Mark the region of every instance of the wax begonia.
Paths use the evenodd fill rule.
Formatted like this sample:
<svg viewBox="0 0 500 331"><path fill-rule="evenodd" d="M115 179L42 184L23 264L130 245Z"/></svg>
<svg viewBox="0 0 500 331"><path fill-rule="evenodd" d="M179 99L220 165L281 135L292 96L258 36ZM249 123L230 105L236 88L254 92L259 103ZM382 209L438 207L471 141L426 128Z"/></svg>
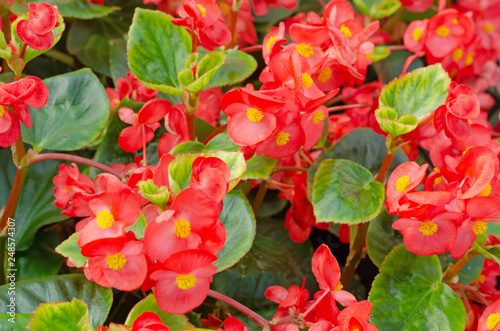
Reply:
<svg viewBox="0 0 500 331"><path fill-rule="evenodd" d="M57 8L46 2L43 2L38 4L30 3L28 7L30 14L29 12L28 20L21 20L17 23L16 30L17 34L22 41L32 48L39 50L45 50L51 48L54 43L54 38L52 31L58 24L59 13Z"/></svg>

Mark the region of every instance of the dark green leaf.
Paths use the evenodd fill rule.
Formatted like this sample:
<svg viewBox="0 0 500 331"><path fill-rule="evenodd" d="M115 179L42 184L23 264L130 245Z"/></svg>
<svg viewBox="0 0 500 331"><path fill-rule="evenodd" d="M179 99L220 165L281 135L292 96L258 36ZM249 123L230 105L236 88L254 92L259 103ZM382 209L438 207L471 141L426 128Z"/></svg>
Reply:
<svg viewBox="0 0 500 331"><path fill-rule="evenodd" d="M219 218L224 225L226 232L226 241L222 250L217 254L218 260L213 263L218 267L218 273L232 266L238 262L250 249L255 236L256 223L254 214L244 194L240 191L232 191L227 194L223 201L223 209L220 214Z"/></svg>
<svg viewBox="0 0 500 331"><path fill-rule="evenodd" d="M125 322L125 325L132 326L133 323L138 316L145 312L152 312L160 316L162 322L166 325L172 330L181 330L190 329L194 327L188 322L188 318L184 315L172 314L168 314L164 312L158 307L154 294L149 294L147 297L135 305L134 307L129 313Z"/></svg>
<svg viewBox="0 0 500 331"><path fill-rule="evenodd" d="M184 62L191 52L192 45L190 35L183 27L174 25L171 21L171 16L158 11L151 11L138 8L135 13L132 24L129 31L128 53L130 68L133 74L140 80L148 84L146 86L153 84L163 92L170 94L172 89L179 89L180 85L177 79L177 75L180 70L184 68Z"/></svg>
<svg viewBox="0 0 500 331"><path fill-rule="evenodd" d="M391 51L388 57L384 61L380 61L373 63L373 67L379 77L381 77L382 81L386 84L393 80L401 75L404 64L406 59L413 54L407 51ZM420 67L425 66L423 62L420 58L416 58L409 67L407 71L411 71Z"/></svg>
<svg viewBox="0 0 500 331"><path fill-rule="evenodd" d="M120 38L111 40L110 45L110 73L116 87L117 85L117 78L126 78L126 73L130 71L128 65L127 48L127 44L125 40Z"/></svg>
<svg viewBox="0 0 500 331"><path fill-rule="evenodd" d="M90 324L89 317L89 313L86 305L82 300L74 299L70 302L43 303L35 310L34 315L29 324L29 328L32 330L47 331L64 330L87 331L92 331L94 330Z"/></svg>
<svg viewBox="0 0 500 331"><path fill-rule="evenodd" d="M24 141L38 148L57 150L75 150L85 147L94 141L98 136L109 115L109 100L104 88L94 74L88 69L84 69L57 76L44 80L49 92L49 97L46 105L40 109L30 109L33 124L31 130L22 125L22 133Z"/></svg>
<svg viewBox="0 0 500 331"><path fill-rule="evenodd" d="M379 102L381 106L387 106L393 108L401 116L405 114L412 114L420 121L430 116L434 110L443 104L448 94L448 87L450 83L450 78L439 63L424 68L420 68L392 81L382 89Z"/></svg>
<svg viewBox="0 0 500 331"><path fill-rule="evenodd" d="M413 254L407 251L404 245L399 245L388 255L383 264L379 274L373 283L368 299L373 305L370 320L379 330L399 330L403 331L424 330L461 330L465 329L466 315L464 307L460 299L451 288L441 282L442 274L441 267L437 256L421 256Z"/></svg>
<svg viewBox="0 0 500 331"><path fill-rule="evenodd" d="M55 232L38 232L35 237L33 244L28 250L16 253L16 267L17 271L16 279L21 280L25 279L52 276L57 274L63 262L63 257L53 251L60 242L59 238Z"/></svg>
<svg viewBox="0 0 500 331"><path fill-rule="evenodd" d="M79 268L85 265L88 261L88 257L83 256L81 253L81 248L77 244L77 239L80 232L74 232L69 238L64 241L58 246L56 247L55 251L65 257L77 267Z"/></svg>
<svg viewBox="0 0 500 331"><path fill-rule="evenodd" d="M224 63L217 71L205 88L206 89L213 87L218 87L228 85L232 85L240 82L249 77L257 68L257 62L251 55L235 50L232 49L225 51L225 58Z"/></svg>
<svg viewBox="0 0 500 331"><path fill-rule="evenodd" d="M212 286L213 289L226 295L251 308L270 304L271 302L265 298L264 293L269 286L275 285L279 285L287 288L295 283L297 279L297 266L289 251L275 241L267 237L257 235L251 249L244 257L241 261L231 268L223 271L214 275Z"/></svg>
<svg viewBox="0 0 500 331"><path fill-rule="evenodd" d="M381 209L385 198L385 190L383 184L373 181L372 175L369 170L354 162L347 160L337 159L339 160L326 160L321 163L313 181L312 202L317 222L331 222L347 224L357 224L362 222L366 222L377 216Z"/></svg>
<svg viewBox="0 0 500 331"><path fill-rule="evenodd" d="M91 325L96 328L104 322L111 306L112 298L112 294L111 289L102 287L93 282L89 281L84 275L60 275L41 279L20 281L16 283L16 312L23 314L33 313L40 303L59 302L69 302L75 298L81 300L87 304L90 315ZM8 294L9 284L0 287L0 311L5 312L11 296Z"/></svg>
<svg viewBox="0 0 500 331"><path fill-rule="evenodd" d="M58 174L57 168L60 162L50 160L37 163L29 168L28 173L19 201L14 218L16 220L15 229L16 251L22 251L28 249L32 242L36 232L42 226L56 222L68 218L60 213L60 209L54 206L53 185L52 180L54 176ZM0 188L0 206L6 205L16 170L13 164L10 149L2 149L0 152Z"/></svg>
<svg viewBox="0 0 500 331"><path fill-rule="evenodd" d="M370 258L377 267L380 267L385 258L392 250L396 246L404 241L400 232L392 228L392 223L398 219L398 215L389 215L385 207L384 207L379 215L375 219L370 222L366 243L368 254Z"/></svg>
<svg viewBox="0 0 500 331"><path fill-rule="evenodd" d="M27 327L28 324L33 316L33 314L22 314L16 313L14 319L12 315L4 314L0 314L0 330L21 331L26 331Z"/></svg>

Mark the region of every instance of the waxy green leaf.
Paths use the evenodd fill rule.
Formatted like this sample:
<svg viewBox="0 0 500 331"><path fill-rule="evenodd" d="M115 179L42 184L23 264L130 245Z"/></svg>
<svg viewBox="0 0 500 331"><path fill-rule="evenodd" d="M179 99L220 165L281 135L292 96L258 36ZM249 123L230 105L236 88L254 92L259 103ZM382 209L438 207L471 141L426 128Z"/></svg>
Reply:
<svg viewBox="0 0 500 331"><path fill-rule="evenodd" d="M104 88L97 77L88 69L84 69L49 78L44 81L49 91L49 97L46 105L38 110L30 107L30 111L33 123L31 129L27 129L23 124L21 128L24 141L38 148L64 151L80 149L92 143L99 135L109 116L109 100Z"/></svg>
<svg viewBox="0 0 500 331"><path fill-rule="evenodd" d="M430 116L434 110L443 104L448 94L448 87L450 83L450 78L439 63L423 68L417 69L403 76L392 81L382 89L379 101L380 106L385 106L393 108L399 116L410 114L416 117L420 122Z"/></svg>
<svg viewBox="0 0 500 331"><path fill-rule="evenodd" d="M373 263L378 267L380 267L386 256L391 252L394 247L403 242L403 238L401 232L393 229L392 224L398 219L398 215L389 215L385 207L384 207L379 215L375 219L370 222L366 243L368 254Z"/></svg>
<svg viewBox="0 0 500 331"><path fill-rule="evenodd" d="M418 330L461 330L465 328L466 315L464 307L458 295L448 286L441 282L442 276L441 266L437 256L421 256L413 254L407 251L404 245L399 245L389 254L382 265L380 272L373 283L368 299L373 305L370 322L380 330L399 330L403 331Z"/></svg>
<svg viewBox="0 0 500 331"><path fill-rule="evenodd" d="M226 232L226 241L221 251L216 254L219 259L213 263L218 267L218 272L227 269L235 264L249 251L252 246L253 241L255 237L256 223L255 217L246 197L241 191L235 190L227 194L223 201L223 209L220 214L219 218L224 225Z"/></svg>
<svg viewBox="0 0 500 331"><path fill-rule="evenodd" d="M182 94L181 86L177 78L179 71L185 67L186 58L190 55L192 47L191 37L184 27L174 25L171 21L172 17L164 13L157 11L153 11L137 8L129 31L128 52L129 63L132 73L148 87L153 88L168 94Z"/></svg>
<svg viewBox="0 0 500 331"><path fill-rule="evenodd" d="M418 121L416 117L412 114L408 114L402 115L398 120L398 114L393 108L385 106L380 106L375 112L375 117L379 125L381 130L388 133L393 137L397 137L404 134L408 133L414 130L418 125Z"/></svg>
<svg viewBox="0 0 500 331"><path fill-rule="evenodd" d="M393 14L402 7L400 0L352 0L361 13L365 15L370 16L374 19L380 19L389 16L393 15Z"/></svg>
<svg viewBox="0 0 500 331"><path fill-rule="evenodd" d="M68 17L80 19L90 19L105 16L112 12L121 9L117 6L109 7L89 2L86 0L32 0L22 3L16 2L12 5L11 10L18 15L22 14L28 11L28 3L34 3L38 4L44 2L57 6L59 13L64 17Z"/></svg>
<svg viewBox="0 0 500 331"><path fill-rule="evenodd" d="M312 203L317 222L332 222L346 224L356 224L369 221L378 215L383 205L385 197L385 190L383 184L373 181L372 175L369 170L354 162L347 160L337 159L339 160L326 160L321 163L314 177L312 195Z"/></svg>
<svg viewBox="0 0 500 331"><path fill-rule="evenodd" d="M81 253L81 248L77 245L77 241L79 232L74 232L69 238L64 241L58 246L55 249L55 251L65 257L78 268L82 267L88 262L88 257L83 256Z"/></svg>
<svg viewBox="0 0 500 331"><path fill-rule="evenodd" d="M111 307L112 299L112 292L110 288L104 288L89 280L83 275L60 275L39 279L27 280L16 282L16 313L27 314L32 313L41 303L58 302L69 302L75 298L81 300L87 304L89 310L91 325L95 328L103 324ZM7 305L10 301L9 288L9 284L0 286L0 311L7 312Z"/></svg>
<svg viewBox="0 0 500 331"><path fill-rule="evenodd" d="M35 310L34 315L28 326L32 330L46 331L53 330L64 330L87 331L92 331L94 330L90 324L89 317L89 313L86 305L82 300L74 299L70 302L65 302L43 303Z"/></svg>
<svg viewBox="0 0 500 331"><path fill-rule="evenodd" d="M58 235L52 231L45 232L38 232L35 237L34 242L28 250L20 252L16 252L15 260L17 272L16 280L19 280L52 276L57 274L63 262L64 258L54 251L55 248L60 242Z"/></svg>
<svg viewBox="0 0 500 331"><path fill-rule="evenodd" d="M135 319L145 312L152 312L156 314L161 318L162 322L166 325L172 330L181 330L190 329L194 327L193 325L188 322L188 318L184 315L178 314L168 314L164 312L158 307L154 294L149 294L147 297L136 304L129 313L124 324L131 327Z"/></svg>
<svg viewBox="0 0 500 331"><path fill-rule="evenodd" d="M221 66L210 80L208 84L205 88L206 89L213 87L218 87L228 85L232 85L241 82L252 74L257 69L257 63L253 56L240 51L231 49L224 52L225 58L223 65Z"/></svg>
<svg viewBox="0 0 500 331"><path fill-rule="evenodd" d="M205 88L211 79L222 65L223 65L225 57L224 53L218 52L209 52L204 56L197 65L196 70L196 76L194 77L191 69L184 69L180 71L179 80L184 90L193 93L201 92L200 91Z"/></svg>

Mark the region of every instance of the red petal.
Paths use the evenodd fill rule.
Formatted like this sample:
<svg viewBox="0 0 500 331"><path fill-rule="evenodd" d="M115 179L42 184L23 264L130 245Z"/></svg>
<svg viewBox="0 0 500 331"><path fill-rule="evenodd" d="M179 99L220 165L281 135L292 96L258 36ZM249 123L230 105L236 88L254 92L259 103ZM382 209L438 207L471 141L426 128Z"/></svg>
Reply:
<svg viewBox="0 0 500 331"><path fill-rule="evenodd" d="M328 246L322 244L315 252L312 259L312 270L319 284L320 289L324 290L328 290L332 291L338 286L340 278L340 269L337 261L331 252Z"/></svg>
<svg viewBox="0 0 500 331"><path fill-rule="evenodd" d="M34 33L29 29L28 25L28 21L22 20L18 22L16 29L17 34L21 40L29 46L34 49L41 50L46 50L52 47L54 41L54 37L51 31L47 33L42 35L38 35Z"/></svg>
<svg viewBox="0 0 500 331"><path fill-rule="evenodd" d="M139 123L146 124L151 124L155 123L159 121L169 112L171 108L171 104L169 101L161 99L154 99L145 103L141 109L138 114L138 119Z"/></svg>

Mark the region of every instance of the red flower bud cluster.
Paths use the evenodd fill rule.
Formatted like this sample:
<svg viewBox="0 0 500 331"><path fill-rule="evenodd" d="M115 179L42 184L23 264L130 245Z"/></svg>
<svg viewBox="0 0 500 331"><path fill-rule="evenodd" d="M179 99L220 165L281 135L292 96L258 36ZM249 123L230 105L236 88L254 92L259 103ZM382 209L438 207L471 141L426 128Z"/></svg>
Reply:
<svg viewBox="0 0 500 331"><path fill-rule="evenodd" d="M52 31L58 24L59 13L56 7L44 2L38 4L30 3L28 7L29 11L28 20L20 20L16 27L17 34L21 40L31 48L39 50L46 50L52 47L54 43L54 37Z"/></svg>

